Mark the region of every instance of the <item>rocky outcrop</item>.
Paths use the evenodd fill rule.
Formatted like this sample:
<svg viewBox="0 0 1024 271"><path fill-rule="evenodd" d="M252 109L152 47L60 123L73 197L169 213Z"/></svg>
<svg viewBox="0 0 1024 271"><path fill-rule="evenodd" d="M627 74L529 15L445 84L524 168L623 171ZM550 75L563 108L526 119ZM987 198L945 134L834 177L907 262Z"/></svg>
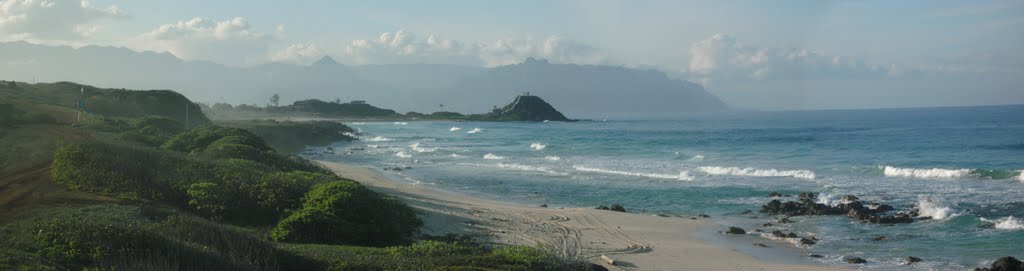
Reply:
<svg viewBox="0 0 1024 271"><path fill-rule="evenodd" d="M740 228L736 227L729 227L727 231L724 233L731 234L738 234L743 235L741 234L746 234L746 231Z"/></svg>
<svg viewBox="0 0 1024 271"><path fill-rule="evenodd" d="M476 120L497 121L571 121L551 105L539 97L527 94L518 96L513 102L499 109L496 109L490 113L479 115L471 115L470 119Z"/></svg>
<svg viewBox="0 0 1024 271"><path fill-rule="evenodd" d="M1008 256L1000 258L991 264L990 268L977 268L973 270L977 271L1024 271L1024 263L1017 259L1013 257Z"/></svg>
<svg viewBox="0 0 1024 271"><path fill-rule="evenodd" d="M909 223L914 222L913 215L901 213L893 215L882 215L882 213L888 212L894 210L893 206L882 204L873 203L865 204L861 202L859 198L851 195L843 196L840 204L833 206L816 202L816 195L812 193L801 193L796 201L788 201L784 202L777 199L772 200L763 206L761 212L765 213L786 215L791 216L814 215L841 215L845 214L849 217L856 220L872 223L886 224Z"/></svg>

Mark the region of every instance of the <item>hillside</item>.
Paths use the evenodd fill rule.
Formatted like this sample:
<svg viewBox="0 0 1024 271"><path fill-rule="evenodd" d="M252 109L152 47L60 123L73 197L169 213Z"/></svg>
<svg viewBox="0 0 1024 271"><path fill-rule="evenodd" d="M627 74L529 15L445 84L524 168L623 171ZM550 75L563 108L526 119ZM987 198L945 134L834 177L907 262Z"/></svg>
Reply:
<svg viewBox="0 0 1024 271"><path fill-rule="evenodd" d="M335 122L238 121L226 124L236 128L213 125L192 101L173 91L140 91L98 88L74 83L38 84L0 82L0 209L0 270L561 270L590 270L588 266L573 259L560 259L542 248L482 245L460 236L435 237L418 234L422 222L415 210L396 198L375 191L274 146L295 147L284 142L310 139L326 142L337 139L350 140L351 128ZM75 100L84 94L87 114L79 122Z"/></svg>
<svg viewBox="0 0 1024 271"><path fill-rule="evenodd" d="M513 102L505 106L490 113L479 115L472 115L469 119L477 120L500 121L571 121L548 103L541 98L533 95L526 94L517 96Z"/></svg>

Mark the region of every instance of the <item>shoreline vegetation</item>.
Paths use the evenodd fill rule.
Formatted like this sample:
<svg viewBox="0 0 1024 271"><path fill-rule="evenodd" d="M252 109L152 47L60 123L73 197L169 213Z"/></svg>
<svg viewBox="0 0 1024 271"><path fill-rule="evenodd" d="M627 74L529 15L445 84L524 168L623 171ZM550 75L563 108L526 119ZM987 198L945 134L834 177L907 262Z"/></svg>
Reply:
<svg viewBox="0 0 1024 271"><path fill-rule="evenodd" d="M0 164L4 165L0 193L0 269L7 270L504 270L593 270L592 266L576 258L561 258L544 247L486 244L458 236L433 236L422 234L422 219L400 199L371 190L355 181L337 175L292 153L273 148L295 149L284 142L314 138L324 142L341 139L353 130L342 124L323 122L226 122L244 129L216 125L185 97L171 91L135 91L97 88L73 83L31 84L4 81L0 87L0 143ZM80 99L86 102L85 116L79 118Z"/></svg>

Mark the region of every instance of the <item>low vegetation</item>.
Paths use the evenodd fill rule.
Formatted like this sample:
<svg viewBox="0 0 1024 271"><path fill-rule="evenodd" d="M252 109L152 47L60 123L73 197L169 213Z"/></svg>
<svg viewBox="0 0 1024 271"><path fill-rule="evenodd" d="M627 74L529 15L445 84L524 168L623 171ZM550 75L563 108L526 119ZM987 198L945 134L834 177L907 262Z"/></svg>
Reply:
<svg viewBox="0 0 1024 271"><path fill-rule="evenodd" d="M212 125L195 105L179 94L168 91L135 91L102 89L65 82L53 84L6 84L0 87L0 96L8 105L0 105L0 140L34 148L31 152L16 153L20 148L0 146L0 160L6 168L10 164L50 171L32 182L53 183L81 193L116 199L116 203L68 202L58 205L28 205L13 209L0 207L0 270L586 270L572 261L557 258L539 248L483 246L462 241L413 241L422 222L416 217L415 211L400 201L340 177L304 159L276 148L292 136L287 131L313 135L329 142L352 129L340 124L327 122L299 123L270 121L239 124L232 128ZM88 108L79 122L75 100L85 97Z"/></svg>

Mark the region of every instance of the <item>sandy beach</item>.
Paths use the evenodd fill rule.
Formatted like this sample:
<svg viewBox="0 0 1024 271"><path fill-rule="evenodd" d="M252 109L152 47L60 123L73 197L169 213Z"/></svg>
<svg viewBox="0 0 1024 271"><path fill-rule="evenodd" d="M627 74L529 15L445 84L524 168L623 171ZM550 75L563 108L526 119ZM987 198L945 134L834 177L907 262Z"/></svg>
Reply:
<svg viewBox="0 0 1024 271"><path fill-rule="evenodd" d="M399 197L418 210L425 223L422 233L431 235L464 234L481 237L483 241L506 244L529 245L541 245L552 248L564 257L577 257L606 266L611 270L843 270L836 268L813 264L795 264L766 261L700 239L697 235L700 230L718 226L709 220L634 214L584 208L548 208L488 200L391 180L374 169L323 161L316 161L341 176L355 180L377 191ZM602 254L617 261L613 266L601 261Z"/></svg>

